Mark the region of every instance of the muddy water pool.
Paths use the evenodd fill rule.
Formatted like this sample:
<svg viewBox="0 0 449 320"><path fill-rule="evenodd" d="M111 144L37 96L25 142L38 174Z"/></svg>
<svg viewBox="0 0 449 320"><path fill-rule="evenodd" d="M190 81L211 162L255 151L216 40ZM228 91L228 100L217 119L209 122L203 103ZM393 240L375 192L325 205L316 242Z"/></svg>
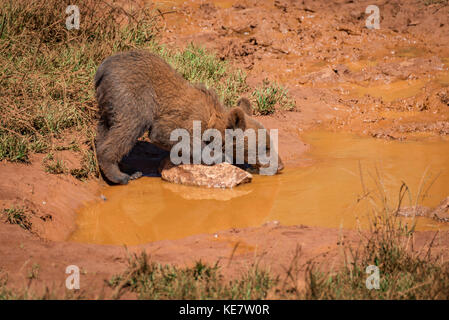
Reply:
<svg viewBox="0 0 449 320"><path fill-rule="evenodd" d="M108 199L89 203L79 210L77 220L78 228L71 236L70 241L104 244L122 244L131 245L166 239L175 239L202 233L213 233L226 229L259 226L267 222L278 221L283 225L303 225L339 228L367 227L368 213L372 208L368 201L357 201L363 194L362 180L366 191L376 194L376 181L381 183L390 201L391 207L397 203L399 187L404 181L412 191L405 201L406 205L413 204L420 193L419 203L429 206L435 206L445 197L449 195L449 140L434 139L402 142L367 138L345 133L310 132L301 137L312 146L303 157L310 160L311 166L285 169L282 174L274 176L254 176L253 182L230 190L208 189L171 184L156 177L144 177L125 186L108 186L100 192ZM417 229L424 230L449 229L449 225L426 218L417 218ZM438 176L425 198L420 199L435 176Z"/></svg>

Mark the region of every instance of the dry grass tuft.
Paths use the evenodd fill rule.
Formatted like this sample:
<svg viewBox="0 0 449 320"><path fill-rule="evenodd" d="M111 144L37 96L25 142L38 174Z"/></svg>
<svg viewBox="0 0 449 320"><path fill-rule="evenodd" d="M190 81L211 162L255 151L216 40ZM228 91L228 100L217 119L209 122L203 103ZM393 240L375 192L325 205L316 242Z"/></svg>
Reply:
<svg viewBox="0 0 449 320"><path fill-rule="evenodd" d="M69 130L76 131L83 139L81 148L86 155L85 167L79 169L76 174L83 177L99 173L89 167L92 156L87 154L92 147L96 107L92 82L97 67L104 58L115 52L140 47L152 41L155 33L155 21L150 9L143 9L133 12L126 12L120 7L96 1L85 1L80 4L81 26L79 30L67 30L65 25L66 15L65 11L70 1L51 0L47 1L27 0L20 0L0 3L0 14L3 18L0 27L0 86L2 90L0 97L0 160L28 162L31 152L48 152L54 149L57 141L62 139L63 133Z"/></svg>

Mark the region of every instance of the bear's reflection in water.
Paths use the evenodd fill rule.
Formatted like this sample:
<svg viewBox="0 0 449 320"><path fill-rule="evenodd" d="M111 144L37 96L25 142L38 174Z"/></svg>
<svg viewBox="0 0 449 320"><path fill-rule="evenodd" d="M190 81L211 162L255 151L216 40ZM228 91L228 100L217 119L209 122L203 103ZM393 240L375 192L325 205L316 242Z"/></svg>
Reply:
<svg viewBox="0 0 449 320"><path fill-rule="evenodd" d="M210 233L228 229L262 225L267 222L277 220L283 225L305 225L337 228L341 226L345 228L367 227L368 222L367 213L371 207L367 201L357 201L363 193L360 176L359 163L361 164L365 188L375 194L377 176L376 169L379 174L392 208L397 204L398 192L403 180L407 183L414 201L422 183L429 184L435 176L439 174L424 200L417 202L427 206L435 206L449 194L449 141L435 140L401 142L359 137L344 133L310 132L303 137L311 146L311 150L304 156L311 165L297 168L286 168L280 175L264 176L255 175L252 183L239 186L231 190L209 189L171 184L156 177L144 177L124 186L110 186L101 191L107 200L99 200L80 209L77 220L78 228L69 240L73 241L106 244L124 244L131 245L159 240L180 238L195 234ZM418 218L417 229L426 230L447 229L449 225L425 218ZM136 153L145 155L147 166L151 148ZM146 175L157 175L157 169L147 168ZM403 205L410 205L408 197ZM146 144L140 144L139 148L146 148ZM154 168L159 163L154 159ZM133 159L132 153L126 160ZM140 164L134 159L134 166ZM426 172L427 179L422 180Z"/></svg>

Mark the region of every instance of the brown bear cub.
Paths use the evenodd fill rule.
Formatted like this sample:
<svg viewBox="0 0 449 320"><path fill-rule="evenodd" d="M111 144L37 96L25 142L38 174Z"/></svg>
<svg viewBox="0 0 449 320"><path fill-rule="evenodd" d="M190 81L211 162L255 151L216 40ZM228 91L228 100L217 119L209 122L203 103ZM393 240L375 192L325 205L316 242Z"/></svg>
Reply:
<svg viewBox="0 0 449 320"><path fill-rule="evenodd" d="M243 129L252 128L256 130L263 127L260 123L250 117L251 109L249 101L243 98L239 100L238 105L228 111L223 107L214 91L208 89L201 85L192 85L187 81L168 64L158 56L144 51L133 51L116 54L105 59L99 67L95 76L96 98L98 102L100 117L96 139L96 148L99 165L106 178L111 182L119 184L127 184L129 180L138 178L143 174L139 172L129 175L121 171L118 165L122 158L129 153L139 137L148 131L150 142L165 150L169 151L176 141L170 141L170 135L173 130L183 128L192 134L193 120L201 121L201 131L214 128L220 131L224 137L225 129ZM278 170L282 170L282 163L279 158Z"/></svg>

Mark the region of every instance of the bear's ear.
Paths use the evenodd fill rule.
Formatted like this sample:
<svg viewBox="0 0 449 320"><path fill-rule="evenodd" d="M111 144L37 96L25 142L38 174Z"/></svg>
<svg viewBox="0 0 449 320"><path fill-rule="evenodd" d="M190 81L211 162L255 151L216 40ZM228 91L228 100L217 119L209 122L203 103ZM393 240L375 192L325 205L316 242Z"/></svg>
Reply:
<svg viewBox="0 0 449 320"><path fill-rule="evenodd" d="M243 109L245 113L251 116L252 114L252 109L250 101L246 98L245 97L241 97L237 102L237 106Z"/></svg>
<svg viewBox="0 0 449 320"><path fill-rule="evenodd" d="M228 112L227 119L227 128L230 129L240 129L245 130L246 128L245 112L239 107L234 107Z"/></svg>

